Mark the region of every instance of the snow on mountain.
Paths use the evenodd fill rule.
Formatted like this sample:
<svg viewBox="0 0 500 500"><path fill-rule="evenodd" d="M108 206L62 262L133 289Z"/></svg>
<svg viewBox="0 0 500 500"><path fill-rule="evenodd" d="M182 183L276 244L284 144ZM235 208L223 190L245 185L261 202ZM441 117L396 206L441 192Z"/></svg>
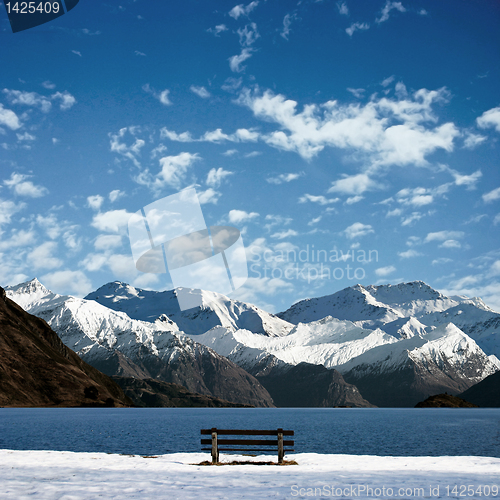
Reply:
<svg viewBox="0 0 500 500"><path fill-rule="evenodd" d="M127 313L131 318L147 321L154 321L161 317L175 322L183 332L196 335L201 334L217 326L233 329L247 329L255 333L271 336L284 336L292 329L293 325L250 304L233 300L220 294L203 290L190 290L190 293L200 295L202 306L184 311L180 311L175 290L161 292L144 290L119 282L112 282L87 295L86 299L95 301L111 309Z"/></svg>
<svg viewBox="0 0 500 500"><path fill-rule="evenodd" d="M323 365L327 368L333 368L377 346L398 341L380 330L368 330L360 328L348 321L342 321L328 317L319 321L306 324L299 324L285 337L268 337L256 334L246 330L232 330L220 327L214 328L204 334L191 337L248 370L254 372L254 368L257 364L262 368L263 361L272 362L276 359L287 364L296 365L303 362L319 365Z"/></svg>
<svg viewBox="0 0 500 500"><path fill-rule="evenodd" d="M357 285L347 288L328 296L300 301L278 316L292 323L315 321L329 315L341 319L345 319L356 322L365 327L377 327L405 317L416 316L429 312L442 311L457 305L458 302L442 295L424 283L417 281L395 285L367 286Z"/></svg>
<svg viewBox="0 0 500 500"><path fill-rule="evenodd" d="M356 285L327 296L300 301L278 316L292 323L315 321L327 316L350 320L365 328L380 328L389 334L399 338L405 338L423 334L438 326L452 322L476 341L487 354L493 354L500 358L500 314L491 309L479 298L470 299L462 296L447 297L420 281L392 285L366 286Z"/></svg>
<svg viewBox="0 0 500 500"><path fill-rule="evenodd" d="M351 359L344 364L336 367L343 374L355 368L358 375L376 372L389 372L399 368L406 363L408 359L420 363L428 369L435 367L443 368L448 364L462 377L476 383L492 373L497 372L497 368L477 344L477 343L452 323L440 326L428 333L407 338L394 343L378 346Z"/></svg>
<svg viewBox="0 0 500 500"><path fill-rule="evenodd" d="M405 339L410 338L416 335L423 335L435 327L429 327L420 322L419 320L414 317L406 318L398 318L398 319L386 324L382 327L385 332L397 338Z"/></svg>
<svg viewBox="0 0 500 500"><path fill-rule="evenodd" d="M500 358L500 314L487 307L480 299L472 301L465 301L444 311L430 312L419 320L430 326L438 326L451 322L474 339L481 348L488 354L493 354Z"/></svg>

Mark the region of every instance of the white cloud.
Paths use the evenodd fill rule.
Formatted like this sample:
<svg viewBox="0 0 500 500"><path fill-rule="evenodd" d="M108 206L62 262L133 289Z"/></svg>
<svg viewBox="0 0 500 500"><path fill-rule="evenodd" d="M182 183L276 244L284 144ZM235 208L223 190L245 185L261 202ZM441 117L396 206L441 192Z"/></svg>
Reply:
<svg viewBox="0 0 500 500"><path fill-rule="evenodd" d="M259 214L255 212L251 212L249 213L245 211L241 210L231 210L229 213L229 220L231 223L238 224L240 223L249 221L257 217L259 217Z"/></svg>
<svg viewBox="0 0 500 500"><path fill-rule="evenodd" d="M167 138L170 140L178 142L207 142L218 143L226 141L233 142L256 142L259 138L259 133L253 130L247 129L237 129L235 133L229 134L224 133L220 128L210 131L205 132L202 136L197 139L193 137L191 133L187 131L179 134L164 127L160 132L161 138ZM228 156L237 152L236 150L232 150L223 154Z"/></svg>
<svg viewBox="0 0 500 500"><path fill-rule="evenodd" d="M245 67L240 65L246 60L252 56L252 48L243 48L239 55L232 56L228 59L229 61L231 71L238 73L244 71Z"/></svg>
<svg viewBox="0 0 500 500"><path fill-rule="evenodd" d="M382 267L375 270L375 274L379 277L384 277L389 275L396 271L396 269L395 267L391 265L391 266Z"/></svg>
<svg viewBox="0 0 500 500"><path fill-rule="evenodd" d="M219 169L212 168L209 172L207 176L206 184L211 187L218 188L224 180L227 177L235 173L230 171L225 170L221 167L217 168Z"/></svg>
<svg viewBox="0 0 500 500"><path fill-rule="evenodd" d="M73 294L81 297L87 295L92 289L92 284L85 274L81 271L75 271L65 270L63 271L58 271L41 276L41 281L50 289L56 293L61 294Z"/></svg>
<svg viewBox="0 0 500 500"><path fill-rule="evenodd" d="M451 262L453 262L453 260L449 258L437 258L439 259L434 259L431 264L434 265L438 265L445 264Z"/></svg>
<svg viewBox="0 0 500 500"><path fill-rule="evenodd" d="M70 92L65 91L63 92L57 92L51 96L52 100L57 99L61 101L60 105L60 109L64 111L69 109L77 102L74 96L69 93Z"/></svg>
<svg viewBox="0 0 500 500"><path fill-rule="evenodd" d="M169 96L170 90L166 89L162 91L159 91L159 92L152 88L149 84L145 84L142 88L144 91L151 94L157 99L164 105L171 105L172 103L169 98Z"/></svg>
<svg viewBox="0 0 500 500"><path fill-rule="evenodd" d="M391 210L386 213L386 217L398 216L402 215L403 211L399 208L394 208L396 209Z"/></svg>
<svg viewBox="0 0 500 500"><path fill-rule="evenodd" d="M12 232L11 237L7 239L2 233L2 239L0 239L0 251L9 250L13 248L25 247L34 243L36 239L36 235L34 231L19 230L13 229ZM0 225L1 223L1 216L2 216L0 211Z"/></svg>
<svg viewBox="0 0 500 500"><path fill-rule="evenodd" d="M56 92L49 97L43 96L35 92L29 92L16 90L2 89L11 103L17 105L22 105L39 108L42 112L46 113L51 110L53 100L60 100L60 109L64 111L70 109L76 102L76 98L67 91L61 92Z"/></svg>
<svg viewBox="0 0 500 500"><path fill-rule="evenodd" d="M165 105L169 105L172 104L168 96L170 91L168 90L165 90L161 91L158 98L161 103Z"/></svg>
<svg viewBox="0 0 500 500"><path fill-rule="evenodd" d="M461 231L457 231L443 230L445 231L434 232L428 233L424 241L426 243L433 241L443 241L456 239L460 239L464 237L465 233Z"/></svg>
<svg viewBox="0 0 500 500"><path fill-rule="evenodd" d="M220 36L220 33L228 30L227 26L224 24L219 24L221 25L216 25L215 28L209 28L207 31L214 34L214 36Z"/></svg>
<svg viewBox="0 0 500 500"><path fill-rule="evenodd" d="M385 87L389 86L394 80L395 79L394 75L391 75L391 76L383 80L381 83L382 86Z"/></svg>
<svg viewBox="0 0 500 500"><path fill-rule="evenodd" d="M182 142L193 142L196 140L191 136L190 132L184 132L180 134L177 133L169 130L164 127L165 128L162 128L160 132L160 136L163 138L167 138L173 141Z"/></svg>
<svg viewBox="0 0 500 500"><path fill-rule="evenodd" d="M63 261L53 255L57 248L57 242L50 241L42 244L33 249L28 255L28 260L31 266L35 269L52 269L60 267L63 265Z"/></svg>
<svg viewBox="0 0 500 500"><path fill-rule="evenodd" d="M94 242L94 246L96 250L101 251L107 250L119 247L122 245L122 237L119 235L99 235Z"/></svg>
<svg viewBox="0 0 500 500"><path fill-rule="evenodd" d="M239 36L239 42L242 47L249 47L254 44L257 39L260 38L260 34L258 32L256 23L250 23L242 29L241 28L236 31Z"/></svg>
<svg viewBox="0 0 500 500"><path fill-rule="evenodd" d="M297 231L290 229L288 229L288 230L280 232L275 233L271 235L272 238L279 239L284 239L293 236L297 236L299 233Z"/></svg>
<svg viewBox="0 0 500 500"><path fill-rule="evenodd" d="M26 132L23 134L17 133L16 135L18 140L21 141L32 141L36 140L36 137L32 135L27 132Z"/></svg>
<svg viewBox="0 0 500 500"><path fill-rule="evenodd" d="M108 134L110 138L110 147L112 152L115 152L131 160L137 168L141 166L137 158L145 144L144 140L134 137L138 130L138 127L125 127L120 130L118 134ZM134 140L133 144L129 146L121 140L128 134L132 135Z"/></svg>
<svg viewBox="0 0 500 500"><path fill-rule="evenodd" d="M500 187L482 195L483 200L486 204L487 203L500 199Z"/></svg>
<svg viewBox="0 0 500 500"><path fill-rule="evenodd" d="M48 194L48 190L44 187L35 185L30 181L24 180L30 177L26 175L16 173L12 173L10 179L4 181L4 185L8 186L16 194L20 196L24 196L34 198L38 198L44 196Z"/></svg>
<svg viewBox="0 0 500 500"><path fill-rule="evenodd" d="M348 197L344 203L349 205L357 203L363 200L364 198L363 196L357 195L356 196Z"/></svg>
<svg viewBox="0 0 500 500"><path fill-rule="evenodd" d="M465 186L469 189L475 189L477 183L482 176L481 170L478 170L468 175L464 174L460 174L460 173L452 169L447 169L452 175L454 177L455 185L460 186Z"/></svg>
<svg viewBox="0 0 500 500"><path fill-rule="evenodd" d="M352 36L355 31L362 30L368 30L370 26L366 23L362 23L357 22L353 23L345 30L348 35L352 37Z"/></svg>
<svg viewBox="0 0 500 500"><path fill-rule="evenodd" d="M283 28L280 34L285 40L287 40L291 30L291 27L290 29L292 23L296 18L297 17L295 13L290 14L289 12L288 14L286 14L283 20Z"/></svg>
<svg viewBox="0 0 500 500"><path fill-rule="evenodd" d="M119 210L113 210L106 212L97 214L93 217L92 226L100 231L104 232L119 233L124 231L128 224L129 219L134 214L127 212L124 208Z"/></svg>
<svg viewBox="0 0 500 500"><path fill-rule="evenodd" d="M112 190L109 194L109 199L112 203L119 199L120 198L125 195L125 193L117 189L118 190Z"/></svg>
<svg viewBox="0 0 500 500"><path fill-rule="evenodd" d="M448 239L438 246L441 248L449 248L447 249L456 248L461 248L461 243L456 240L450 239Z"/></svg>
<svg viewBox="0 0 500 500"><path fill-rule="evenodd" d="M15 90L3 89L4 94L5 93L11 104L18 105L22 105L39 108L41 111L46 113L50 111L52 105L50 99L35 92L30 92Z"/></svg>
<svg viewBox="0 0 500 500"><path fill-rule="evenodd" d="M235 19L239 19L238 18L243 15L246 16L253 10L258 6L259 2L256 0L245 6L242 4L237 5L234 7L229 11L229 15Z"/></svg>
<svg viewBox="0 0 500 500"><path fill-rule="evenodd" d="M409 249L409 250L401 252L398 252L398 256L404 259L418 257L418 256L422 256L423 254L413 249Z"/></svg>
<svg viewBox="0 0 500 500"><path fill-rule="evenodd" d="M362 98L364 95L365 89L360 88L354 89L356 88L347 88L347 90L357 98Z"/></svg>
<svg viewBox="0 0 500 500"><path fill-rule="evenodd" d="M200 141L205 142L211 142L216 143L231 140L230 136L222 132L220 128L213 131L209 131L204 134L200 139Z"/></svg>
<svg viewBox="0 0 500 500"><path fill-rule="evenodd" d="M419 207L431 204L435 201L435 197L441 196L447 192L449 188L449 185L445 184L432 189L420 187L414 188L406 188L399 191L396 195L396 199L399 203L415 207Z"/></svg>
<svg viewBox="0 0 500 500"><path fill-rule="evenodd" d="M322 216L319 216L315 218L308 222L308 225L312 226L317 224L322 218Z"/></svg>
<svg viewBox="0 0 500 500"><path fill-rule="evenodd" d="M87 205L94 210L99 210L101 207L104 200L104 198L100 195L95 195L87 197Z"/></svg>
<svg viewBox="0 0 500 500"><path fill-rule="evenodd" d="M212 95L210 93L205 87L201 86L200 87L192 85L191 87L190 85L190 90L194 93L200 97L204 99L208 98Z"/></svg>
<svg viewBox="0 0 500 500"><path fill-rule="evenodd" d="M21 123L16 113L9 109L4 108L0 102L0 124L8 127L12 130L16 130L21 127Z"/></svg>
<svg viewBox="0 0 500 500"><path fill-rule="evenodd" d="M221 195L221 193L217 191L212 188L208 188L207 190L199 192L197 194L200 204L205 204L209 203L216 204Z"/></svg>
<svg viewBox="0 0 500 500"><path fill-rule="evenodd" d="M364 236L371 233L375 233L371 225L367 225L357 222L348 227L343 231L348 239L352 239Z"/></svg>
<svg viewBox="0 0 500 500"><path fill-rule="evenodd" d="M494 225L498 225L500 222L500 213L498 214L494 217L493 223ZM0 222L1 220L1 215L0 216ZM1 213L1 210L0 212Z"/></svg>
<svg viewBox="0 0 500 500"><path fill-rule="evenodd" d="M154 187L161 188L165 184L177 189L180 188L190 167L197 161L201 159L197 153L193 154L187 152L183 152L175 156L168 156L164 157L159 160L161 170L154 182Z"/></svg>
<svg viewBox="0 0 500 500"><path fill-rule="evenodd" d="M290 224L293 220L293 219L288 217L286 218L282 216L278 215L268 214L265 218L266 223L263 228L267 231L271 231L274 226L281 225L286 225Z"/></svg>
<svg viewBox="0 0 500 500"><path fill-rule="evenodd" d="M80 57L82 57L82 55L80 51L72 50L71 52Z"/></svg>
<svg viewBox="0 0 500 500"><path fill-rule="evenodd" d="M454 139L461 134L452 122L434 127L437 118L432 111L435 103L445 102L449 93L443 88L436 91L418 90L407 98L394 100L386 97L377 100L376 95L365 105L358 104L341 105L336 101L329 101L321 105L306 105L300 113L297 109L297 102L285 99L283 95L275 95L269 89L260 95L247 89L241 93L238 102L250 108L256 117L268 122L275 122L280 129L260 137L268 144L282 150L298 152L303 158L310 159L315 156L327 146L351 150L364 155L374 168L381 165L427 165L426 157L439 149L452 152L454 145Z"/></svg>
<svg viewBox="0 0 500 500"><path fill-rule="evenodd" d="M407 216L402 218L401 225L404 226L408 226L412 224L412 223L421 219L421 218L425 216L419 212L413 212L413 213Z"/></svg>
<svg viewBox="0 0 500 500"><path fill-rule="evenodd" d="M348 176L344 174L343 178L332 182L332 186L328 189L328 193L339 193L353 195L359 195L365 192L382 188L383 186L369 177L366 173L360 173L360 174Z"/></svg>
<svg viewBox="0 0 500 500"><path fill-rule="evenodd" d="M468 132L464 141L464 147L468 149L473 149L487 140L487 137L481 135Z"/></svg>
<svg viewBox="0 0 500 500"><path fill-rule="evenodd" d="M338 10L341 15L345 15L348 16L349 14L349 10L345 2L338 2L337 5Z"/></svg>
<svg viewBox="0 0 500 500"><path fill-rule="evenodd" d="M305 194L299 198L299 203L305 203L309 201L315 203L317 203L321 205L325 205L338 202L340 198L336 198L330 199L322 195L317 195Z"/></svg>
<svg viewBox="0 0 500 500"><path fill-rule="evenodd" d="M137 56L146 57L148 56L144 53L140 51L136 50L135 49L134 54Z"/></svg>
<svg viewBox="0 0 500 500"><path fill-rule="evenodd" d="M481 116L476 119L477 125L482 129L494 127L497 132L500 132L500 105L499 107L493 108L489 110L484 112Z"/></svg>
<svg viewBox="0 0 500 500"><path fill-rule="evenodd" d="M48 80L43 82L42 83L41 85L45 88L49 90L53 90L56 86L56 85Z"/></svg>
<svg viewBox="0 0 500 500"><path fill-rule="evenodd" d="M394 9L399 11L400 12L406 12L406 11L405 7L400 3L402 2L397 2L388 0L382 10L380 18L377 18L375 22L380 23L387 21L389 18L390 11Z"/></svg>
<svg viewBox="0 0 500 500"><path fill-rule="evenodd" d="M304 174L305 173L302 172L298 173L293 173L281 174L275 177L267 178L266 181L272 184L274 184L278 185L283 183L287 183L297 179L304 175Z"/></svg>

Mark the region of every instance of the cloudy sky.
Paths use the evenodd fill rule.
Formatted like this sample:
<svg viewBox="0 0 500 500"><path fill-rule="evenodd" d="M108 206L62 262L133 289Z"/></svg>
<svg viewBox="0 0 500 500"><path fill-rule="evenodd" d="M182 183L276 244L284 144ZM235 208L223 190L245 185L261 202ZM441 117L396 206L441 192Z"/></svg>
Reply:
<svg viewBox="0 0 500 500"><path fill-rule="evenodd" d="M0 285L12 285L36 276L55 292L82 296L107 282L121 280L141 287L160 290L173 287L169 274L144 274L135 269L126 228L130 215L150 203L189 187L196 187L207 225L231 225L241 230L248 257L249 280L231 296L280 312L301 298L325 295L358 283L365 285L420 280L445 293L482 297L488 305L500 311L500 88L500 4L495 0L472 2L449 0L355 1L309 0L291 1L255 0L248 3L193 0L174 1L116 0L101 2L82 0L71 12L47 24L13 35L3 5L0 9Z"/></svg>

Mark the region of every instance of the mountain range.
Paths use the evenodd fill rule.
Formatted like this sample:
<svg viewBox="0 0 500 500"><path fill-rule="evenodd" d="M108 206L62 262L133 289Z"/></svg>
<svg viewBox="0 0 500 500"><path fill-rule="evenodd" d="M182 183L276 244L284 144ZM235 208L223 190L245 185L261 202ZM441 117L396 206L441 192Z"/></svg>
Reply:
<svg viewBox="0 0 500 500"><path fill-rule="evenodd" d="M54 294L36 280L6 288L8 296L26 310L46 320L65 343L89 363L107 374L179 383L191 391L228 400L235 403L267 406L411 406L433 394L448 392L452 394L461 393L500 369L500 314L487 307L479 298L447 297L422 282L364 287L358 284L328 296L300 301L278 315L271 314L253 305L230 299L217 293L198 290L187 291L199 295L200 307L181 312L176 299L176 290L161 292L144 290L119 282L108 283L83 299Z"/></svg>

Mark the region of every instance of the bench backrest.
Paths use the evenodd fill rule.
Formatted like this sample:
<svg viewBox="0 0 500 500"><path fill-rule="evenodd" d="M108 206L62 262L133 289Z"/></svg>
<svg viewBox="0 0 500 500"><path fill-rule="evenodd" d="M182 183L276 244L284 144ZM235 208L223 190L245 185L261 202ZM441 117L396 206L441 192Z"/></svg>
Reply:
<svg viewBox="0 0 500 500"><path fill-rule="evenodd" d="M294 440L284 440L282 436L294 436L294 430L284 430L280 428L273 430L260 430L252 429L248 430L234 429L222 429L212 428L200 430L202 435L210 435L211 438L201 439L201 445L211 445L211 448L202 448L203 451L212 451L212 459L213 463L218 462L219 451L240 451L251 452L255 451L262 452L268 452L273 450L268 448L271 446L278 451L278 460L281 464L283 460L284 452L295 451L286 447L294 446ZM220 435L229 436L257 436L261 437L268 436L272 437L276 436L276 439L219 439ZM228 448L228 446L234 446L259 447L258 449L240 448Z"/></svg>

